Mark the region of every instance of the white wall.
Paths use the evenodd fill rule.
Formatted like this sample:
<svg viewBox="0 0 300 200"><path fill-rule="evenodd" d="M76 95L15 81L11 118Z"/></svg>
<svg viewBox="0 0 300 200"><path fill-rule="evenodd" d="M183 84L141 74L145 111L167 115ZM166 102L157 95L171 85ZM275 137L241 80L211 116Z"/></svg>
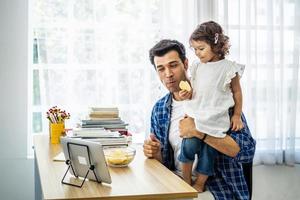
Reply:
<svg viewBox="0 0 300 200"><path fill-rule="evenodd" d="M0 141L0 171L1 175L0 192L0 199L33 199L34 190L33 183L33 160L27 160L27 103L27 97L28 57L28 2L25 0L1 0L0 3L0 89Z"/></svg>

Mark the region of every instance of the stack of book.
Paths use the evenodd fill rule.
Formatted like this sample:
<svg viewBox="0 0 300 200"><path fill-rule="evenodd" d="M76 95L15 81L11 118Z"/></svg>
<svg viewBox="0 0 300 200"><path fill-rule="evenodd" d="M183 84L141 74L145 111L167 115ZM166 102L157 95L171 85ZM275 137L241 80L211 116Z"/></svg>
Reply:
<svg viewBox="0 0 300 200"><path fill-rule="evenodd" d="M126 145L127 146L129 141L128 141L126 136L122 135L118 132L114 132L103 128L77 128L72 130L72 135L68 135L71 137L78 138L82 139L96 142L100 142L103 146L122 146Z"/></svg>
<svg viewBox="0 0 300 200"><path fill-rule="evenodd" d="M89 115L89 119L81 120L81 125L79 128L73 129L73 133L72 133L71 137L75 137L87 140L98 142L105 146L127 145L130 140L130 134L128 134L127 126L128 124L121 120L119 116L119 112L118 108L114 107L109 108L107 107L91 107Z"/></svg>
<svg viewBox="0 0 300 200"><path fill-rule="evenodd" d="M87 120L82 120L81 128L103 128L107 130L113 131L117 131L123 135L128 135L128 130L127 128L128 124L123 121L119 116L119 112L118 108L114 107L109 108L107 107L92 107L90 112L89 115L89 119Z"/></svg>

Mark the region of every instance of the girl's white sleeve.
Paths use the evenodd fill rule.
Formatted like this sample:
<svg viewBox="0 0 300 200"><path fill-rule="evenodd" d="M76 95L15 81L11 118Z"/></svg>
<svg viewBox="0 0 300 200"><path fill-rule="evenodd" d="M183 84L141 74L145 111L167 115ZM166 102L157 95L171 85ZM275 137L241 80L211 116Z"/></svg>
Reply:
<svg viewBox="0 0 300 200"><path fill-rule="evenodd" d="M230 84L232 79L238 74L239 77L241 78L243 74L245 69L245 65L239 64L235 62L230 61L229 65L227 69L226 74L224 78L223 86L223 90L226 91L229 89L230 89Z"/></svg>

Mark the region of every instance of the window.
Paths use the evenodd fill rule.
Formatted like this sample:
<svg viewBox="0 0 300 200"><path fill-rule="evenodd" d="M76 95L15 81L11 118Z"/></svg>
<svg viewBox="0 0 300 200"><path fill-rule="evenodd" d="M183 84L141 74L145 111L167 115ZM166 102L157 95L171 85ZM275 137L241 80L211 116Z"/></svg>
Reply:
<svg viewBox="0 0 300 200"><path fill-rule="evenodd" d="M31 28L32 32L33 62L31 67L32 79L32 90L30 94L32 98L32 105L30 109L32 134L48 133L48 122L44 113L51 107L55 105L64 109L71 113L71 119L66 122L66 127L74 127L81 119L86 117L90 106L119 106L121 118L130 124L129 129L138 141L143 141L145 134L149 132L150 115L153 104L165 91L161 86L156 74L149 61L148 54L149 49L159 40L166 37L179 39L188 37L181 27L188 10L182 8L183 0L175 0L171 5L165 3L168 1L151 0L147 1L133 0L71 0L67 1L47 0L32 0L32 15ZM28 147L32 146L32 138L30 134Z"/></svg>
<svg viewBox="0 0 300 200"><path fill-rule="evenodd" d="M300 162L299 156L300 146L300 131L299 127L300 121L299 96L300 92L299 71L299 49L300 29L297 14L300 5L299 1L293 0L280 0L270 1L266 0L254 1L247 1L237 0L227 1L225 0L216 2L217 16L217 20L225 29L226 34L228 34L232 45L230 58L239 62L246 64L246 71L242 80L244 99L243 109L247 116L248 121L253 134L257 141L257 154L256 158L260 162L275 163L282 163L285 156L287 163Z"/></svg>

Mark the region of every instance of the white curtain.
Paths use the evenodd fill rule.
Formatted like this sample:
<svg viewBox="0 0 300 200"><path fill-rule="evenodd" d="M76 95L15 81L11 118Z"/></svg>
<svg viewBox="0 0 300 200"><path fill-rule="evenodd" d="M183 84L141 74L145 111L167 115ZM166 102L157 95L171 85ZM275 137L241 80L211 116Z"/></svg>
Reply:
<svg viewBox="0 0 300 200"><path fill-rule="evenodd" d="M191 33L198 24L208 20L215 20L221 24L230 38L232 46L229 58L238 62L246 64L246 70L241 80L243 88L244 98L243 108L253 135L257 141L257 147L255 162L268 164L281 163L293 164L300 161L300 148L299 63L300 1L294 0L189 0L149 0L145 1L135 0L72 0L66 1L44 0L31 0L32 17L31 24L33 46L32 85L32 105L30 109L33 134L47 132L48 124L45 117L45 112L52 106L56 105L65 109L71 113L71 118L67 125L73 126L87 115L88 106L95 106L114 105L120 108L122 118L130 124L129 128L135 135L136 141L142 142L149 129L150 113L153 103L166 92L160 83L148 59L148 50L159 40L163 38L177 39L182 42L188 47L188 39ZM187 54L191 61L196 57L187 49ZM29 139L29 148L33 139Z"/></svg>
<svg viewBox="0 0 300 200"><path fill-rule="evenodd" d="M32 16L30 21L33 38L33 61L31 69L32 91L32 104L29 109L31 113L30 117L32 126L29 137L29 148L32 144L32 134L48 133L48 122L45 116L46 110L55 105L71 113L71 119L67 121L67 127L71 128L87 116L88 108L92 106L118 106L121 118L128 123L130 132L134 134L134 141L143 142L145 135L149 132L150 114L154 102L166 92L160 83L153 67L150 63L148 55L149 49L158 41L163 38L178 39L187 45L188 35L196 24L194 1L187 2L183 0L149 0L145 1L135 0L71 0L67 1L49 0L32 0L30 8ZM28 154L32 153L31 147Z"/></svg>
<svg viewBox="0 0 300 200"><path fill-rule="evenodd" d="M211 1L211 6L213 10L211 18L216 20L225 28L225 32L229 35L232 44L230 58L246 65L246 70L244 76L241 80L243 88L244 100L243 110L246 116L253 135L256 139L257 143L257 149L255 157L255 163L273 164L277 163L279 164L284 163L292 165L296 162L300 162L300 109L299 105L300 101L299 74L300 20L299 12L300 6L300 1L294 0L221 0L219 1Z"/></svg>

